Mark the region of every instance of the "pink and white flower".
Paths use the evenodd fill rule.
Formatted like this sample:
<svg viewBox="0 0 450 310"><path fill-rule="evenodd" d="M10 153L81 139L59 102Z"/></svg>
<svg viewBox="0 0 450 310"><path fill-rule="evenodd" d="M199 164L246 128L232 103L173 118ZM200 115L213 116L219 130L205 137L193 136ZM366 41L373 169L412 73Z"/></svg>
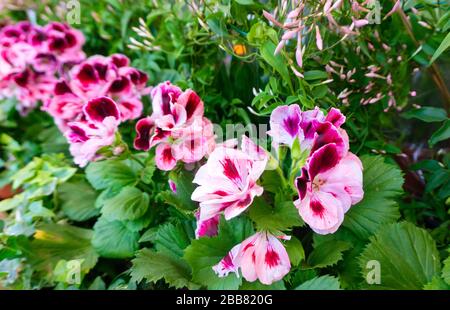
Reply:
<svg viewBox="0 0 450 310"><path fill-rule="evenodd" d="M272 138L274 146L285 145L291 147L295 140L298 139L302 150L308 150L311 154L316 150L325 144L333 142L338 146L341 154L345 154L347 150L340 126L345 122L345 117L337 108L332 108L325 117L323 113L317 106L314 110L302 111L298 105L294 104L289 106L279 106L271 113L270 122L271 129L268 133Z"/></svg>
<svg viewBox="0 0 450 310"><path fill-rule="evenodd" d="M280 280L290 271L291 266L288 254L282 243L273 235L264 231L255 234L234 247L213 269L219 277L226 277L230 272L234 272L239 278L239 268L246 281L253 282L258 279L263 284L268 285ZM283 239L289 239L289 237L283 237Z"/></svg>
<svg viewBox="0 0 450 310"><path fill-rule="evenodd" d="M100 97L89 101L83 108L84 117L85 121L72 122L68 123L68 129L65 135L70 144L70 152L74 158L74 162L81 167L86 166L88 162L101 158L101 154L97 154L99 150L113 144L115 140L115 135L120 123L120 113L117 104L109 98L105 97Z"/></svg>
<svg viewBox="0 0 450 310"><path fill-rule="evenodd" d="M314 153L309 160L306 168L302 168L302 175L297 178L295 184L300 198L294 202L299 211L301 217L316 233L323 234L333 233L339 228L343 221L345 213L349 210L351 206L361 201L363 197L362 178L362 173L363 167L358 157L349 152L341 159L338 148L335 143L330 143L323 146Z"/></svg>
<svg viewBox="0 0 450 310"><path fill-rule="evenodd" d="M193 163L198 161L211 152L215 145L214 138L213 125L207 118L203 117L203 103L198 95L193 91L189 89L183 92L176 86L167 81L158 85L151 90L153 112L151 116L142 119L137 122L136 127L137 135L134 142L135 149L147 151L156 145L156 154L155 158L157 167L162 170L168 171L173 169L178 161L186 163Z"/></svg>
<svg viewBox="0 0 450 310"><path fill-rule="evenodd" d="M200 206L198 220L198 226L205 221L223 213L226 220L236 217L247 209L253 201L254 197L262 195L264 189L256 183L259 178L265 170L268 159L266 152L255 144L248 138L244 136L242 138L241 149L226 147L225 145L217 146L214 151L210 154L207 162L198 170L192 183L199 185L192 194L191 199L200 202Z"/></svg>

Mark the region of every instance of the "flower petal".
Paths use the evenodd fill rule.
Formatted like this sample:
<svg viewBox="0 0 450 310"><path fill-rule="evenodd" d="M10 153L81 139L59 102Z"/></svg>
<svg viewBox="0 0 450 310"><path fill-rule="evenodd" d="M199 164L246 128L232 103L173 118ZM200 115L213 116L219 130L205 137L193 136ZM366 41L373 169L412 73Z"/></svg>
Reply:
<svg viewBox="0 0 450 310"><path fill-rule="evenodd" d="M111 116L119 120L120 118L120 113L117 104L111 99L107 97L99 97L89 101L83 108L85 114L88 119L93 122L101 122L107 117Z"/></svg>

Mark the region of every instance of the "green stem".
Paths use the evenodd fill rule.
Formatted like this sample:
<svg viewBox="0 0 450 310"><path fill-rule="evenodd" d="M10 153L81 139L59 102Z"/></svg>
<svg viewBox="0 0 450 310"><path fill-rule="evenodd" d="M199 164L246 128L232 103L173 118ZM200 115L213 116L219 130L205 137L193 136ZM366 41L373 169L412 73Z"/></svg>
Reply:
<svg viewBox="0 0 450 310"><path fill-rule="evenodd" d="M138 157L133 154L134 153L129 152L129 157L140 165L144 168L146 167L145 163L142 162Z"/></svg>

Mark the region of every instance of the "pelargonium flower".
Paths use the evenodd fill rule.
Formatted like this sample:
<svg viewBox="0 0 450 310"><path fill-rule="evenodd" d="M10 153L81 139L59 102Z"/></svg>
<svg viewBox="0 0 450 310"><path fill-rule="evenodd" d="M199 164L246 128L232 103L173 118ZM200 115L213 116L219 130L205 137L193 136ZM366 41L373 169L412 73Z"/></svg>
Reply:
<svg viewBox="0 0 450 310"><path fill-rule="evenodd" d="M295 184L300 198L294 202L299 211L301 217L314 231L320 234L325 234L334 233L342 223L344 218L344 214L349 210L351 206L362 200L364 194L362 186L363 177L362 172L363 169L362 164L358 157L349 152L341 159L336 144L330 143L315 151L309 160L306 168L303 168L301 176L296 179Z"/></svg>
<svg viewBox="0 0 450 310"><path fill-rule="evenodd" d="M46 101L51 97L53 87L57 80L57 76L61 74L66 66L79 62L85 58L82 48L84 41L82 33L64 24L53 22L43 27L26 22L20 22L13 25L8 25L0 29L0 98L9 98L14 97L18 99L19 104L17 108L23 115L33 108L41 101Z"/></svg>
<svg viewBox="0 0 450 310"><path fill-rule="evenodd" d="M240 268L243 276L247 281L252 282L259 279L261 283L268 285L280 280L289 272L291 267L289 257L285 248L278 238L268 232L263 231L255 234L234 247L232 249L213 269L219 277L225 277L231 272L235 272L238 277ZM283 235L282 239L291 239Z"/></svg>
<svg viewBox="0 0 450 310"><path fill-rule="evenodd" d="M311 154L316 150L325 144L333 142L337 145L341 154L346 154L346 143L343 131L340 127L345 121L345 117L337 108L332 108L326 116L317 107L313 110L301 111L297 103L289 106L280 106L274 109L270 118L270 123L271 129L268 133L272 138L274 146L285 145L292 146L294 140L298 139L302 150L308 150Z"/></svg>
<svg viewBox="0 0 450 310"><path fill-rule="evenodd" d="M99 150L113 144L115 140L115 135L121 120L119 108L113 100L107 97L101 97L90 100L83 108L84 118L86 120L68 123L68 129L65 134L67 139L70 144L70 152L74 158L74 162L81 167L86 166L88 162L101 158L101 154L97 154Z"/></svg>
<svg viewBox="0 0 450 310"><path fill-rule="evenodd" d="M266 152L255 144L247 136L242 137L241 149L233 148L222 145L216 147L214 151L210 154L206 164L199 169L194 178L193 183L200 185L192 193L191 199L200 202L200 206L197 224L198 228L206 221L222 213L224 214L226 221L242 213L250 206L253 201L254 197L262 195L264 189L256 183L259 178L265 170L268 159Z"/></svg>
<svg viewBox="0 0 450 310"><path fill-rule="evenodd" d="M363 197L362 180L362 164L356 156L349 152L349 141L347 133L341 126L345 121L345 117L338 109L332 108L326 116L317 107L313 110L301 112L298 105L276 107L270 118L271 129L269 133L272 137L274 146L285 145L291 147L295 140L299 142L301 150L309 152L305 167L301 168L301 176L297 178L295 182L300 198L294 202L303 220L317 233L324 234L335 232L342 223L344 218L344 213L348 211L350 207L360 201Z"/></svg>
<svg viewBox="0 0 450 310"><path fill-rule="evenodd" d="M198 161L214 149L214 135L212 123L207 118L203 117L203 103L198 95L193 91L189 89L183 92L176 86L167 81L153 88L151 92L153 112L151 116L139 120L136 125L136 129L137 135L134 142L135 149L147 151L156 145L156 154L155 158L157 167L162 170L172 170L178 161L186 163L193 163Z"/></svg>
<svg viewBox="0 0 450 310"><path fill-rule="evenodd" d="M84 103L94 98L105 96L113 99L117 104L123 121L137 118L141 116L143 107L141 97L149 91L146 87L147 76L144 72L129 66L129 59L125 56L118 53L108 57L98 56L92 56L70 70L68 77L62 79L55 85L52 98L46 102L43 108L45 110L54 117L56 122L64 132L66 124L71 121L80 120L83 116L82 108Z"/></svg>

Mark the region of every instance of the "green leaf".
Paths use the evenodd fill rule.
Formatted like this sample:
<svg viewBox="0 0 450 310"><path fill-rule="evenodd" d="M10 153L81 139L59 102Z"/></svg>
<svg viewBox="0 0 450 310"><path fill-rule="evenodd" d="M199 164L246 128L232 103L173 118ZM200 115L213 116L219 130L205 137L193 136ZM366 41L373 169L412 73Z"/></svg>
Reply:
<svg viewBox="0 0 450 310"><path fill-rule="evenodd" d="M139 235L137 232L130 230L122 221L108 221L105 217L100 217L96 224L94 226L94 233L92 243L97 252L103 257L112 258L123 258L132 257L138 248L138 243Z"/></svg>
<svg viewBox="0 0 450 310"><path fill-rule="evenodd" d="M95 266L98 256L91 244L92 230L85 229L67 225L51 224L39 224L36 230L33 241L31 242L29 251L25 252L29 263L37 270L48 272L52 272L60 260L64 260L68 261L72 260L83 259L81 267L82 272L87 272Z"/></svg>
<svg viewBox="0 0 450 310"><path fill-rule="evenodd" d="M105 282L104 282L100 276L99 276L95 278L93 282L89 285L88 290L105 290L106 288Z"/></svg>
<svg viewBox="0 0 450 310"><path fill-rule="evenodd" d="M191 196L195 186L192 182L194 176L192 172L186 171L178 171L174 172L171 172L169 176L171 180L175 183L176 187L176 194L170 190L164 191L159 194L160 198L166 203L184 211L193 211L198 207L196 203L192 201Z"/></svg>
<svg viewBox="0 0 450 310"><path fill-rule="evenodd" d="M191 275L191 270L188 264L184 261L182 259L176 258L169 254L157 252L144 248L137 253L135 258L132 260L131 277L132 281L140 282L144 279L149 282L155 282L163 278L171 286L177 288L182 288L186 287L190 289L194 289L198 288L198 285L190 281Z"/></svg>
<svg viewBox="0 0 450 310"><path fill-rule="evenodd" d="M154 173L156 169L155 163L153 159L152 160L148 160L144 169L142 169L140 176L141 179L143 183L148 184L149 184L152 182L152 178Z"/></svg>
<svg viewBox="0 0 450 310"><path fill-rule="evenodd" d="M159 228L153 237L151 241L155 244L155 248L160 252L164 252L173 255L180 258L183 257L185 248L191 244L191 240L195 238L194 230L192 226L187 223L183 224L179 223L175 225L170 223L168 223L159 227Z"/></svg>
<svg viewBox="0 0 450 310"><path fill-rule="evenodd" d="M239 289L242 290L286 290L285 284L284 284L283 280L278 281L269 285L265 285L258 281L250 282L243 280L243 282Z"/></svg>
<svg viewBox="0 0 450 310"><path fill-rule="evenodd" d="M449 290L450 288L450 287L443 279L438 276L434 276L432 280L423 287L424 290Z"/></svg>
<svg viewBox="0 0 450 310"><path fill-rule="evenodd" d="M276 71L280 74L283 79L290 87L292 90L292 86L287 66L281 55L276 55L275 57L274 52L276 47L274 43L270 41L266 41L262 46L260 51L261 55L266 62Z"/></svg>
<svg viewBox="0 0 450 310"><path fill-rule="evenodd" d="M434 240L426 230L417 227L410 223L404 222L387 225L374 236L370 238L370 242L360 257L360 267L363 273L363 277L367 279L367 274L372 270L366 268L369 261L378 261L380 265L381 278L381 284L377 284L369 285L369 288L419 290L432 280L434 276L439 275L440 269L439 253Z"/></svg>
<svg viewBox="0 0 450 310"><path fill-rule="evenodd" d="M254 3L254 1L252 0L233 0L237 3L241 5L253 5Z"/></svg>
<svg viewBox="0 0 450 310"><path fill-rule="evenodd" d="M292 201L287 201L282 203L278 203L273 206L269 205L262 197L255 197L254 202L250 208L249 215L252 220L256 223L258 229L279 230L285 230L295 226L302 226L302 221L301 221L297 210L294 205Z"/></svg>
<svg viewBox="0 0 450 310"><path fill-rule="evenodd" d="M335 277L327 275L323 275L325 276L316 277L303 283L294 289L297 290L340 290L340 287L339 280Z"/></svg>
<svg viewBox="0 0 450 310"><path fill-rule="evenodd" d="M395 166L384 162L383 157L379 156L374 156L366 155L361 157L364 169L363 174L363 181L364 197L361 202L353 206L346 214L343 226L347 228L360 238L365 239L372 235L381 227L389 223L395 222L400 216L395 198L397 198L402 192L403 177L401 171Z"/></svg>
<svg viewBox="0 0 450 310"><path fill-rule="evenodd" d="M191 267L193 272L193 281L207 287L209 289L237 289L240 285L242 281L241 277L238 278L233 272L226 277L220 279L214 272L212 268L215 265L236 245L242 241L251 234L251 223L243 217L239 217L227 222L222 217L219 226L219 235L211 238L205 237L192 241L191 245L185 249L184 257Z"/></svg>
<svg viewBox="0 0 450 310"><path fill-rule="evenodd" d="M119 193L119 194L105 201L103 207L101 211L104 216L110 220L135 220L143 216L146 212L149 206L149 198L148 194L143 192L137 188L133 187L124 187Z"/></svg>
<svg viewBox="0 0 450 310"><path fill-rule="evenodd" d="M211 30L219 36L222 37L227 35L227 29L224 21L225 21L224 17L222 12L219 12L208 15L208 16L206 21Z"/></svg>
<svg viewBox="0 0 450 310"><path fill-rule="evenodd" d="M430 61L430 65L446 50L450 47L450 31L443 40L440 45L434 53Z"/></svg>
<svg viewBox="0 0 450 310"><path fill-rule="evenodd" d="M350 243L342 241L326 241L317 246L308 257L307 261L309 266L313 268L322 268L328 266L334 265L335 264L342 259L343 252L347 250L351 247Z"/></svg>
<svg viewBox="0 0 450 310"><path fill-rule="evenodd" d="M437 130L436 130L430 138L428 142L431 145L429 146L433 146L439 142L442 141L449 139L450 139L450 119L446 120L443 125Z"/></svg>
<svg viewBox="0 0 450 310"><path fill-rule="evenodd" d="M285 247L289 257L290 261L293 266L298 266L305 257L305 255L302 243L296 237L292 236L291 239L286 242L285 243Z"/></svg>
<svg viewBox="0 0 450 310"><path fill-rule="evenodd" d="M324 71L316 70L312 70L310 71L304 72L304 79L307 80L308 80L327 79L328 77L327 73Z"/></svg>
<svg viewBox="0 0 450 310"><path fill-rule="evenodd" d="M407 119L415 118L421 120L425 122L439 122L443 121L447 119L447 114L445 110L441 108L429 107L420 107L422 108L414 109L410 110L401 114L401 116Z"/></svg>
<svg viewBox="0 0 450 310"><path fill-rule="evenodd" d="M75 179L59 185L57 189L59 197L61 201L61 208L65 215L70 219L76 221L85 221L99 214L99 210L95 207L95 202L97 198L97 193L87 182L82 179Z"/></svg>
<svg viewBox="0 0 450 310"><path fill-rule="evenodd" d="M124 162L116 160L103 160L105 161L91 162L86 169L86 176L88 180L94 188L98 190L110 188L119 189L126 186L135 185L138 177L133 169L125 164Z"/></svg>
<svg viewBox="0 0 450 310"><path fill-rule="evenodd" d="M444 265L442 271L442 277L447 284L450 285L450 256L444 260Z"/></svg>

